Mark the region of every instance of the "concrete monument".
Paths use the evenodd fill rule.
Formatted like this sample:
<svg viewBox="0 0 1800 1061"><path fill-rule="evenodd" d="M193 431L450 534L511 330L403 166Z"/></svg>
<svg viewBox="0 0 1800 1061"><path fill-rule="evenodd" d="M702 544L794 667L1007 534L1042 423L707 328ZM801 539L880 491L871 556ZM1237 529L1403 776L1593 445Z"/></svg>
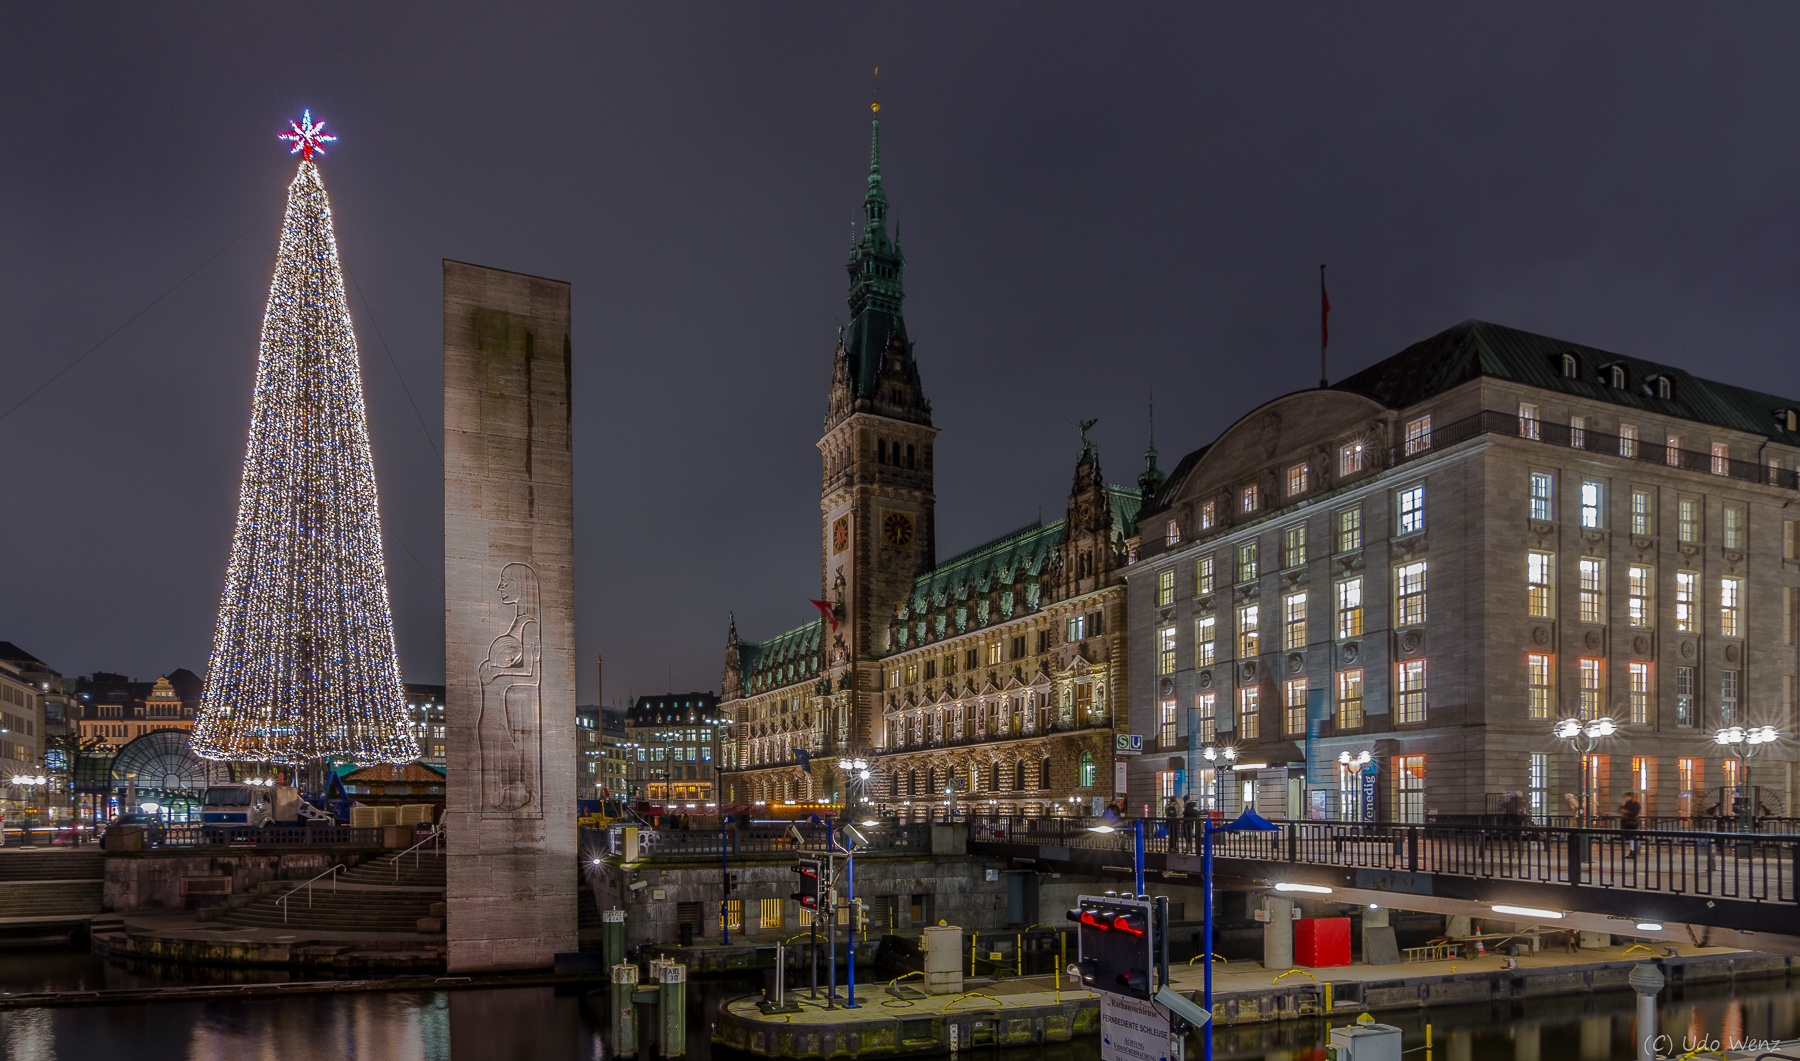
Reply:
<svg viewBox="0 0 1800 1061"><path fill-rule="evenodd" d="M570 426L570 287L562 282L445 260L444 277L446 678L447 710L448 969L452 972L549 967L555 953L577 950L575 783L575 705L572 585L572 464Z"/></svg>

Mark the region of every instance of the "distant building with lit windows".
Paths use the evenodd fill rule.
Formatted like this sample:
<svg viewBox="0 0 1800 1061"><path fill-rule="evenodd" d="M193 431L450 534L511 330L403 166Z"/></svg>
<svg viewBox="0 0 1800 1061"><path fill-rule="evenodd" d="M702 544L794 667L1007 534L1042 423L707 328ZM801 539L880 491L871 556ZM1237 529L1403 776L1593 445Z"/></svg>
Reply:
<svg viewBox="0 0 1800 1061"><path fill-rule="evenodd" d="M716 808L718 754L725 719L718 709L718 697L712 691L639 697L625 716L626 792L633 801L703 813Z"/></svg>
<svg viewBox="0 0 1800 1061"><path fill-rule="evenodd" d="M1129 578L1132 728L1150 748L1130 772L1132 805L1184 794L1209 804L1220 780L1227 814L1250 799L1266 817L1360 817L1364 754L1372 758L1377 818L1399 821L1495 812L1512 792L1539 818L1564 814L1581 795L1582 761L1551 732L1558 719L1611 717L1620 727L1589 759L1588 806L1615 816L1626 791L1638 791L1646 819L1731 814L1743 767L1711 739L1720 728L1773 726L1782 737L1751 762L1759 812L1795 814L1797 677L1800 660L1800 401L1698 378L1678 368L1471 320L1326 388L1297 391L1268 402L1183 459L1138 517L1166 534L1145 537ZM1202 750L1231 744L1239 753L1227 776L1212 774Z"/></svg>
<svg viewBox="0 0 1800 1061"><path fill-rule="evenodd" d="M404 682L403 689L409 714L420 751L419 761L442 771L447 769L445 708L446 686Z"/></svg>

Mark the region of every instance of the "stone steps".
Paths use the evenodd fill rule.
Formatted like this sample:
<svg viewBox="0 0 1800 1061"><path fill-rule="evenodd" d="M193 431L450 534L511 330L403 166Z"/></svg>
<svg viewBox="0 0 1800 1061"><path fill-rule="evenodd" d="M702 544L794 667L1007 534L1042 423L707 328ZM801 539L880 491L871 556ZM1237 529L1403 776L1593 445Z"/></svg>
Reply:
<svg viewBox="0 0 1800 1061"><path fill-rule="evenodd" d="M0 882L24 881L99 880L104 879L104 858L99 852L13 852L0 852Z"/></svg>
<svg viewBox="0 0 1800 1061"><path fill-rule="evenodd" d="M0 882L0 918L31 917L69 914L73 915L97 913L101 911L103 882L99 880L55 880L15 881Z"/></svg>
<svg viewBox="0 0 1800 1061"><path fill-rule="evenodd" d="M444 889L428 887L387 887L341 883L335 892L330 886L314 886L309 903L305 890L291 895L285 913L278 900L287 889L271 890L225 912L218 920L228 924L253 927L285 927L360 932L416 932L419 919L431 916L432 907L444 901Z"/></svg>

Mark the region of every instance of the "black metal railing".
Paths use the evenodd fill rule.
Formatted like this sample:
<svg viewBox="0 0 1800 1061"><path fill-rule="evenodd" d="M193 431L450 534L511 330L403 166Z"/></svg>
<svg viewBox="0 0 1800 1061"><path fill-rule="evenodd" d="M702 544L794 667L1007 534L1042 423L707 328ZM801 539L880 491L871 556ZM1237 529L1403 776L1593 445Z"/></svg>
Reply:
<svg viewBox="0 0 1800 1061"><path fill-rule="evenodd" d="M717 859L723 853L731 857L762 855L790 855L824 848L827 830L823 824L797 823L791 825L803 839L797 843L788 826L717 830L671 830L637 829L637 852L639 858L672 859ZM929 825L855 827L868 844L857 846L856 854L882 855L912 853L929 855L931 846ZM604 853L625 854L624 827L614 826L603 830L587 830L586 842Z"/></svg>
<svg viewBox="0 0 1800 1061"><path fill-rule="evenodd" d="M191 824L163 825L160 830L150 830L146 835L147 842L156 846L171 847L287 846L383 846L382 828L359 828L339 825L311 826L206 826Z"/></svg>
<svg viewBox="0 0 1800 1061"><path fill-rule="evenodd" d="M1711 832L1526 825L1491 826L1301 821L1275 821L1275 831L1220 833L1213 837L1214 858L1471 877L1656 892L1768 903L1796 904L1795 865L1800 853L1800 833ZM1131 821L1109 833L1093 832L1094 819L1001 819L971 819L970 843L1030 844L1115 853L1127 864L1136 841ZM1144 819L1145 851L1157 855L1198 853L1200 819Z"/></svg>

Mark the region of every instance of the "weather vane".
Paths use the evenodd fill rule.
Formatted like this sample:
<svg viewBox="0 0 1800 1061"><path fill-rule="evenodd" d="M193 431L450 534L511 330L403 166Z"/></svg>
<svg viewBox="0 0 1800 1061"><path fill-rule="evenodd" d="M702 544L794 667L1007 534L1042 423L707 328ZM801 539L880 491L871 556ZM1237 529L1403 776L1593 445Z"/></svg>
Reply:
<svg viewBox="0 0 1800 1061"><path fill-rule="evenodd" d="M872 113L878 114L880 109L879 96L879 63L874 65L872 77L873 85L873 99L871 105Z"/></svg>
<svg viewBox="0 0 1800 1061"><path fill-rule="evenodd" d="M286 141L292 141L294 145L289 154L301 154L305 160L310 161L315 153L324 154L323 143L335 142L337 137L324 131L325 124L323 120L315 124L310 117L310 109L305 109L301 121L290 121L291 133L280 134L279 139Z"/></svg>

